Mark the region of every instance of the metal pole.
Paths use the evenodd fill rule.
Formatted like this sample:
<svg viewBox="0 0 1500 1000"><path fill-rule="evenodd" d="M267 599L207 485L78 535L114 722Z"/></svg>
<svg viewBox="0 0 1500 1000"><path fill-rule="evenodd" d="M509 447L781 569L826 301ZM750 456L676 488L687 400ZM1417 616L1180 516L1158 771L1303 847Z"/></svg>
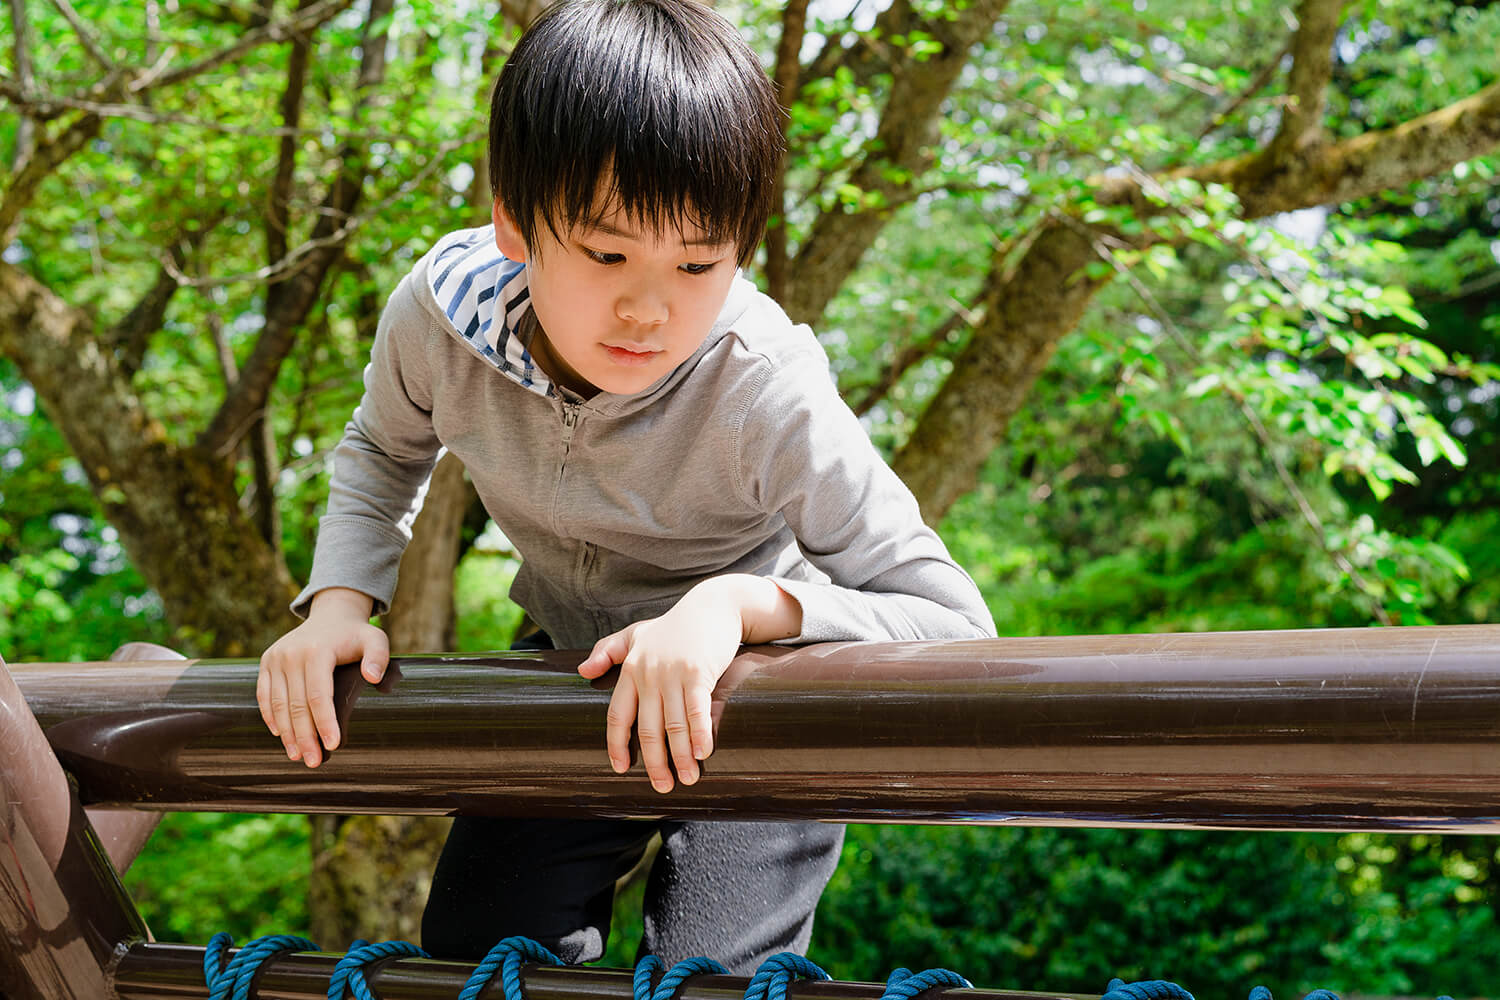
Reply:
<svg viewBox="0 0 1500 1000"><path fill-rule="evenodd" d="M609 771L603 745L608 684L587 684L573 672L581 653L403 657L383 693L343 670L336 688L347 741L317 770L290 762L263 727L254 704L255 662L56 664L15 668L18 681L88 803L154 809L768 819L1231 828L1371 829L1494 832L1500 829L1500 626L1444 627L834 644L792 649L762 647L743 652L714 693L718 744L699 784L658 796L637 767L623 777Z"/></svg>
<svg viewBox="0 0 1500 1000"><path fill-rule="evenodd" d="M77 797L13 679L0 658L0 995L12 1000L97 1000L108 995L107 985L114 963L127 944L149 936L92 830Z"/></svg>

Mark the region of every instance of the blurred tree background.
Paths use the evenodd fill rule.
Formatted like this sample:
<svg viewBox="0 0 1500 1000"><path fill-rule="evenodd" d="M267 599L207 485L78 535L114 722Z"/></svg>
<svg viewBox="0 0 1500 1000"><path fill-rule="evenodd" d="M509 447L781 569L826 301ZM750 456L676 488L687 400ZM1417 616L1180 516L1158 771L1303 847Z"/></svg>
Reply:
<svg viewBox="0 0 1500 1000"><path fill-rule="evenodd" d="M784 204L752 275L820 333L846 396L986 595L1003 635L1488 622L1500 612L1500 358L1500 91L1492 41L1500 36L1500 3L1441 0L1020 0L720 1L773 72L789 108ZM154 640L192 654L253 655L290 624L285 603L308 567L330 452L354 403L380 303L437 235L487 218L482 142L488 85L538 0L140 0L9 0L0 89L0 650L10 661L102 659L125 640ZM954 967L979 984L1098 993L1110 975L1175 978L1202 995L1325 985L1361 994L1494 994L1500 859L1494 840L1468 837L859 827L821 909L812 956L841 978L876 979L895 965ZM408 932L377 911L333 914L342 857L379 839L353 819L310 830L302 817L169 816L127 878L163 940L316 928L325 945ZM388 626L396 648L504 648L520 616L504 596L517 560L450 467L435 482ZM623 894L609 961L632 961L640 884ZM283 879L300 866L312 872L313 905Z"/></svg>

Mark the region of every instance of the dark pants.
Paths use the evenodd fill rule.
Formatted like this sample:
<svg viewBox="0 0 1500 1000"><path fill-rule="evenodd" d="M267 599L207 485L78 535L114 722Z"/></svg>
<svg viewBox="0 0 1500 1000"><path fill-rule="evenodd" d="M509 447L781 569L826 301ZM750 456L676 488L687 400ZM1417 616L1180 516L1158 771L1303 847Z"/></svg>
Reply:
<svg viewBox="0 0 1500 1000"><path fill-rule="evenodd" d="M782 950L806 953L817 903L838 861L844 828L832 824L530 819L458 817L438 862L422 924L422 944L434 957L476 961L501 938L518 934L536 939L570 964L600 959L608 938L615 882L639 862L653 833L660 831L663 843L649 874L645 895L642 954L655 954L670 963L701 954L716 959L738 974L749 974L762 960ZM542 642L519 641L515 648L548 648Z"/></svg>
<svg viewBox="0 0 1500 1000"><path fill-rule="evenodd" d="M656 954L669 963L700 954L715 958L737 973L748 974L764 959L780 951L806 952L817 902L837 863L844 827L817 823L662 822L461 817L456 820L436 869L422 928L422 945L435 957L475 961L506 935L525 935L541 942L570 964L601 958L608 937L615 882L639 861L653 832L660 828L663 841L646 883L642 953Z"/></svg>

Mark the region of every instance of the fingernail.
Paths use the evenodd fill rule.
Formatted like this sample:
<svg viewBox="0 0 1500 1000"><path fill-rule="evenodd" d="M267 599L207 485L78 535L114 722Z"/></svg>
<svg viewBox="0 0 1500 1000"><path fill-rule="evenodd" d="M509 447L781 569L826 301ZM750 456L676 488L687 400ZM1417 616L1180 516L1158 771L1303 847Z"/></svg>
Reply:
<svg viewBox="0 0 1500 1000"><path fill-rule="evenodd" d="M288 758L294 761L300 759L300 750L295 745L287 747Z"/></svg>
<svg viewBox="0 0 1500 1000"><path fill-rule="evenodd" d="M652 781L653 789L660 793L665 793L670 791L672 787L671 781L667 779L657 779Z"/></svg>
<svg viewBox="0 0 1500 1000"><path fill-rule="evenodd" d="M708 752L706 747L700 744L694 746L693 754L696 759L701 760L706 759Z"/></svg>
<svg viewBox="0 0 1500 1000"><path fill-rule="evenodd" d="M615 758L611 758L611 767L615 773L622 774L626 772L627 768L625 762Z"/></svg>
<svg viewBox="0 0 1500 1000"><path fill-rule="evenodd" d="M680 772L679 775L684 785L692 785L696 783L698 779L698 773L694 770Z"/></svg>

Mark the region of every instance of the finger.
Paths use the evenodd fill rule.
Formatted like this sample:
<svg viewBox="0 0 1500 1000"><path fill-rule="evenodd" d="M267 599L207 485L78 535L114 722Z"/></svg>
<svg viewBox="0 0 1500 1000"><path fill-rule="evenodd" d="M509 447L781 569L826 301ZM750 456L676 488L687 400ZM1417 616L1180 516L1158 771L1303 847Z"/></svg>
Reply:
<svg viewBox="0 0 1500 1000"><path fill-rule="evenodd" d="M667 748L663 728L663 712L660 694L654 690L639 693L639 703L637 708L636 729L641 751L641 758L654 789L659 792L669 792L674 785L668 761Z"/></svg>
<svg viewBox="0 0 1500 1000"><path fill-rule="evenodd" d="M678 777L686 785L694 785L698 776L697 761L693 757L688 723L682 689L674 685L663 690L661 698L665 736Z"/></svg>
<svg viewBox="0 0 1500 1000"><path fill-rule="evenodd" d="M256 697L262 720L272 735L279 735L272 712L270 691L271 681L268 667L263 657L258 674L256 688Z"/></svg>
<svg viewBox="0 0 1500 1000"><path fill-rule="evenodd" d="M310 716L317 736L327 750L334 750L340 743L340 731L333 703L333 680L332 671L309 670L305 680L306 694ZM308 757L309 763L312 767L312 757Z"/></svg>
<svg viewBox="0 0 1500 1000"><path fill-rule="evenodd" d="M628 628L604 637L595 644L589 655L577 668L581 676L590 679L600 677L625 659L629 651L631 629Z"/></svg>
<svg viewBox="0 0 1500 1000"><path fill-rule="evenodd" d="M270 674L270 697L274 723L274 731L282 741L288 758L295 761L299 758L300 753L295 742L290 713L290 705L286 682L286 673L284 669L278 669Z"/></svg>
<svg viewBox="0 0 1500 1000"><path fill-rule="evenodd" d="M629 748L631 729L635 721L639 695L633 682L625 681L616 686L610 702L607 718L606 743L612 769L617 773L623 774L629 770L630 760Z"/></svg>
<svg viewBox="0 0 1500 1000"><path fill-rule="evenodd" d="M700 761L706 759L714 750L714 741L712 723L712 709L711 688L705 685L689 687L685 693L685 707L693 757Z"/></svg>
<svg viewBox="0 0 1500 1000"><path fill-rule="evenodd" d="M362 676L370 683L375 684L383 680L389 661L389 641L385 631L371 626L366 636L361 665ZM328 745L332 750L333 744Z"/></svg>
<svg viewBox="0 0 1500 1000"><path fill-rule="evenodd" d="M293 737L302 760L309 767L316 767L321 761L321 749L307 699L306 674L316 668L314 661L308 661L299 669L293 669L287 673L287 692Z"/></svg>

